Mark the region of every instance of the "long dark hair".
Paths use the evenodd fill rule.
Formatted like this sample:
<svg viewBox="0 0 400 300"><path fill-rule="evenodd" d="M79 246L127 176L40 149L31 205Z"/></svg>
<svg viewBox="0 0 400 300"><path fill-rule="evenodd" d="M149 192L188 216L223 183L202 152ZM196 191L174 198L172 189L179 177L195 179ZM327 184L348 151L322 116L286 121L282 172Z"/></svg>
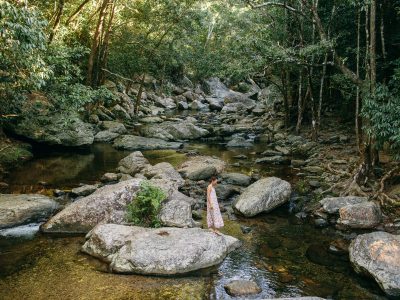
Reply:
<svg viewBox="0 0 400 300"><path fill-rule="evenodd" d="M216 176L212 176L210 180L210 183L214 182L213 181L217 180L217 177Z"/></svg>

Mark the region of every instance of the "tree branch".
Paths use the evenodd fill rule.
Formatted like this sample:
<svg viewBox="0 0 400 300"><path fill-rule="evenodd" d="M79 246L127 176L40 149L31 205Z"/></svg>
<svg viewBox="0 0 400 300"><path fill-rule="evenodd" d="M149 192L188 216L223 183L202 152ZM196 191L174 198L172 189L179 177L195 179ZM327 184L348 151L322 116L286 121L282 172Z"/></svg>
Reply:
<svg viewBox="0 0 400 300"><path fill-rule="evenodd" d="M301 12L293 7L289 6L285 3L283 3L272 1L265 2L261 4L255 4L250 0L246 0L246 2L252 9L256 9L265 7L270 6L275 6L282 7L290 11L297 13L301 13Z"/></svg>

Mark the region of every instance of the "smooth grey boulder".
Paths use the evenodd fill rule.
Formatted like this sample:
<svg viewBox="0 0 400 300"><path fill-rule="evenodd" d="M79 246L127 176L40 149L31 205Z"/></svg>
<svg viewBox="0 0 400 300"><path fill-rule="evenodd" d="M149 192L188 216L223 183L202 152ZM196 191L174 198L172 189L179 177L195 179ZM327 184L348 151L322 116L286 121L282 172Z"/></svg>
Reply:
<svg viewBox="0 0 400 300"><path fill-rule="evenodd" d="M206 100L208 102L210 110L215 111L221 111L224 105L224 100L220 98L207 97Z"/></svg>
<svg viewBox="0 0 400 300"><path fill-rule="evenodd" d="M121 135L119 133L111 132L112 131L104 130L106 131L101 131L97 133L94 137L94 141L97 142L106 142L104 143L110 142L117 138L117 137Z"/></svg>
<svg viewBox="0 0 400 300"><path fill-rule="evenodd" d="M156 105L160 106L161 107L169 110L174 109L177 107L177 106L174 100L170 98L165 98L157 97L156 100Z"/></svg>
<svg viewBox="0 0 400 300"><path fill-rule="evenodd" d="M33 222L39 222L49 217L59 206L55 201L48 197L37 194L0 194L0 229L12 227Z"/></svg>
<svg viewBox="0 0 400 300"><path fill-rule="evenodd" d="M242 186L249 186L251 182L251 177L244 174L238 173L223 173L222 175L221 173L222 180L227 183L230 184Z"/></svg>
<svg viewBox="0 0 400 300"><path fill-rule="evenodd" d="M354 204L345 206L339 209L339 218L337 223L342 226L350 228L367 229L376 227L380 223L382 218L382 214L379 205L374 202L366 202L364 203Z"/></svg>
<svg viewBox="0 0 400 300"><path fill-rule="evenodd" d="M351 243L349 249L349 254L350 260L356 272L373 277L385 293L394 298L400 297L400 235L393 235L386 232L374 232L357 236Z"/></svg>
<svg viewBox="0 0 400 300"><path fill-rule="evenodd" d="M78 200L69 205L63 210L54 216L41 227L41 231L48 233L85 233L89 231L98 224L102 223L112 223L119 224L125 222L126 210L126 206L132 201L140 187L141 179L134 179L111 185L107 185L97 190L92 194L84 198Z"/></svg>
<svg viewBox="0 0 400 300"><path fill-rule="evenodd" d="M227 254L240 246L240 241L233 237L225 235L219 236L207 230L196 228L162 228L156 229L110 224L103 224L95 227L87 236L87 240L83 246L82 251L99 259L109 264L112 271L116 273L127 273L157 275L167 275L182 274L216 265L222 262Z"/></svg>
<svg viewBox="0 0 400 300"><path fill-rule="evenodd" d="M288 182L276 177L267 177L259 180L245 189L234 204L234 209L240 213L247 217L251 217L263 212L268 212L288 201L291 194L291 186Z"/></svg>
<svg viewBox="0 0 400 300"><path fill-rule="evenodd" d="M330 214L335 214L339 212L339 209L347 205L357 204L364 203L368 201L368 198L364 197L352 196L348 196L346 197L329 197L322 199L319 203L321 204L324 211Z"/></svg>
<svg viewBox="0 0 400 300"><path fill-rule="evenodd" d="M163 226L174 227L187 228L194 227L195 223L192 217L192 211L190 203L177 199L172 199L162 204L161 210L159 214L159 218Z"/></svg>
<svg viewBox="0 0 400 300"><path fill-rule="evenodd" d="M114 121L102 121L100 127L106 131L121 134L125 134L127 131L126 126L125 128L124 124Z"/></svg>
<svg viewBox="0 0 400 300"><path fill-rule="evenodd" d="M191 140L198 139L202 137L206 136L210 133L207 130L199 127L190 122L183 121L177 122L173 122L167 121L160 124L151 124L144 126L140 129L140 133L144 136L149 137L172 141L177 140Z"/></svg>
<svg viewBox="0 0 400 300"><path fill-rule="evenodd" d="M85 185L78 187L71 190L72 195L77 196L87 196L91 194L97 190L98 186L96 185Z"/></svg>
<svg viewBox="0 0 400 300"><path fill-rule="evenodd" d="M252 141L246 140L245 138L241 137L236 137L227 143L226 147L231 148L249 148L253 146L254 145Z"/></svg>
<svg viewBox="0 0 400 300"><path fill-rule="evenodd" d="M219 159L207 156L196 156L191 158L187 161L182 164L178 170L179 173L185 178L196 181L201 180L207 180L211 177L215 175L219 174L224 170L225 166L225 162Z"/></svg>
<svg viewBox="0 0 400 300"><path fill-rule="evenodd" d="M171 164L166 162L162 162L157 164L153 166L149 165L146 169L143 170L143 174L148 178L150 178L154 181L156 179L165 179L174 183L175 183L177 189L183 186L185 182L181 175L175 169Z"/></svg>
<svg viewBox="0 0 400 300"><path fill-rule="evenodd" d="M167 141L155 138L150 138L138 136L130 135L123 135L114 140L114 145L113 143L114 148L119 149L135 151L136 150L150 150L173 149L178 149L182 147L183 143L173 142L167 142Z"/></svg>
<svg viewBox="0 0 400 300"><path fill-rule="evenodd" d="M261 293L262 289L260 287L256 282L247 280L233 280L228 283L224 285L224 288L229 295L236 297L249 295L253 295Z"/></svg>
<svg viewBox="0 0 400 300"><path fill-rule="evenodd" d="M132 176L140 172L144 169L150 166L149 162L143 155L140 151L135 151L126 157L120 160L118 164L118 168L117 170L122 173L131 175Z"/></svg>

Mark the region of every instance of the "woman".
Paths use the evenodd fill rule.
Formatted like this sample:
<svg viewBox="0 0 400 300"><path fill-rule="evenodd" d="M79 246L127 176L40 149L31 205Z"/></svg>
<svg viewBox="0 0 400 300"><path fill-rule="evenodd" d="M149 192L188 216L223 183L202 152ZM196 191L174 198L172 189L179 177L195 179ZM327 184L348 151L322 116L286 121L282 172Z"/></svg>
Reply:
<svg viewBox="0 0 400 300"><path fill-rule="evenodd" d="M215 188L214 188L217 184L217 179L216 177L212 177L208 186L207 191L207 224L209 229L218 235L222 235L221 234L217 229L223 227L224 225L219 206L215 190Z"/></svg>

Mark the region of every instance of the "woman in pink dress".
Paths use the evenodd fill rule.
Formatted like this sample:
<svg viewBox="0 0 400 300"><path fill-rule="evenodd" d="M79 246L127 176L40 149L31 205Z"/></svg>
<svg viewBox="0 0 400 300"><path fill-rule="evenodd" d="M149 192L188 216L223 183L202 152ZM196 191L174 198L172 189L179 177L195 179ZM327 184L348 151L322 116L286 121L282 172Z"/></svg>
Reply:
<svg viewBox="0 0 400 300"><path fill-rule="evenodd" d="M215 190L215 186L217 185L217 179L216 177L212 177L210 181L210 183L207 189L207 224L209 229L215 233L219 235L222 234L216 229L222 228L224 225L217 198Z"/></svg>

